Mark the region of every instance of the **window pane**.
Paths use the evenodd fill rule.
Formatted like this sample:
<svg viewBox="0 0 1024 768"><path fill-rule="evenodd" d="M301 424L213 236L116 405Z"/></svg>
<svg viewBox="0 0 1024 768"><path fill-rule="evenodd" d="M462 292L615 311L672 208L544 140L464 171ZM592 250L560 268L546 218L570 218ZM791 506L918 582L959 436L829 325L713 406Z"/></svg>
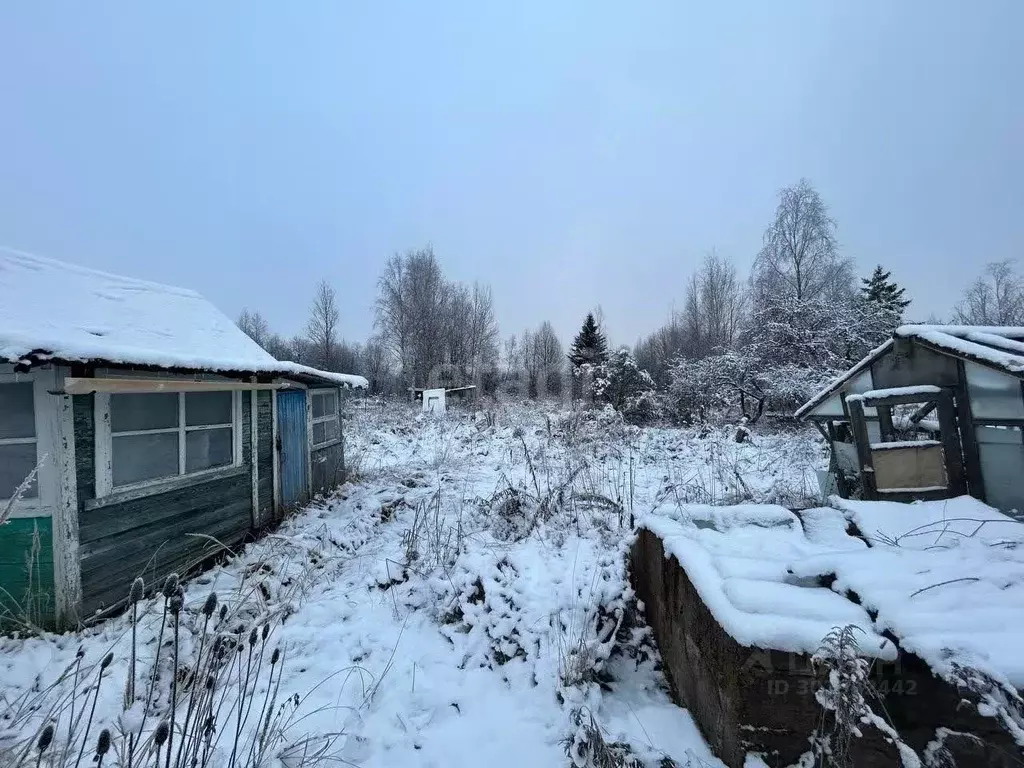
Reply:
<svg viewBox="0 0 1024 768"><path fill-rule="evenodd" d="M313 441L314 445L322 444L335 439L339 436L339 424L337 419L331 419L313 424Z"/></svg>
<svg viewBox="0 0 1024 768"><path fill-rule="evenodd" d="M1020 381L1016 378L968 361L964 363L967 376L968 392L974 417L980 419L994 418L999 419L1024 419L1024 400L1022 396Z"/></svg>
<svg viewBox="0 0 1024 768"><path fill-rule="evenodd" d="M846 394L862 394L873 389L873 383L871 371L869 369L862 372L847 385L843 392L844 398ZM876 407L872 407L864 406L864 412L866 416L873 417L877 415L877 411Z"/></svg>
<svg viewBox="0 0 1024 768"><path fill-rule="evenodd" d="M0 385L0 438L12 438L35 437L35 428L33 400L33 385L31 381Z"/></svg>
<svg viewBox="0 0 1024 768"><path fill-rule="evenodd" d="M178 475L178 432L112 437L112 473L114 486L121 486L152 479Z"/></svg>
<svg viewBox="0 0 1024 768"><path fill-rule="evenodd" d="M28 444L0 445L0 498L9 499L16 488L28 475L36 465L36 446L33 442ZM24 494L22 498L33 498L37 496L37 483L35 479Z"/></svg>
<svg viewBox="0 0 1024 768"><path fill-rule="evenodd" d="M831 396L810 411L810 415L823 416L832 416L843 417L845 416L839 394L836 394Z"/></svg>
<svg viewBox="0 0 1024 768"><path fill-rule="evenodd" d="M229 427L213 429L192 431L186 434L186 472L193 472L220 466L231 465L233 458L232 429Z"/></svg>
<svg viewBox="0 0 1024 768"><path fill-rule="evenodd" d="M332 391L313 395L312 404L312 412L313 418L316 418L328 415L332 415L336 413L335 393Z"/></svg>
<svg viewBox="0 0 1024 768"><path fill-rule="evenodd" d="M232 422L232 392L217 392L185 393L186 425L189 426L219 424L228 424Z"/></svg>
<svg viewBox="0 0 1024 768"><path fill-rule="evenodd" d="M337 419L331 419L323 423L326 428L326 440L332 440L337 439L339 435L339 423Z"/></svg>
<svg viewBox="0 0 1024 768"><path fill-rule="evenodd" d="M146 393L144 394L111 394L110 399L111 421L111 432L119 432L178 427L178 395L174 393Z"/></svg>

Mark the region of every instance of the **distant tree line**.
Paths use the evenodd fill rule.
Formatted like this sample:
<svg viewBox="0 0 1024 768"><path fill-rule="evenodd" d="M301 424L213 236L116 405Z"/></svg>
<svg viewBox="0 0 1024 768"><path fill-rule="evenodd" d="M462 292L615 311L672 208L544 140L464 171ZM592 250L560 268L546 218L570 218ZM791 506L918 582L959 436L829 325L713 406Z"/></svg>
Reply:
<svg viewBox="0 0 1024 768"><path fill-rule="evenodd" d="M657 329L630 347L609 347L600 308L587 314L568 351L549 320L501 340L490 287L447 279L431 246L394 255L385 263L377 285L374 334L363 344L349 342L342 336L335 290L324 280L315 288L305 332L288 339L272 332L260 312L243 310L237 325L272 355L329 370L363 374L377 393L405 393L409 387L476 385L483 391L525 398L554 397L609 404L637 421L666 415L695 420L723 412L755 422L769 409L786 414L892 334L903 321L911 299L880 264L858 283L852 259L840 250L836 223L812 183L803 180L779 192L776 209L748 275L741 275L732 261L712 249L685 283L682 305ZM967 288L951 319L958 324L1024 325L1024 283L1009 260L988 264L982 276Z"/></svg>

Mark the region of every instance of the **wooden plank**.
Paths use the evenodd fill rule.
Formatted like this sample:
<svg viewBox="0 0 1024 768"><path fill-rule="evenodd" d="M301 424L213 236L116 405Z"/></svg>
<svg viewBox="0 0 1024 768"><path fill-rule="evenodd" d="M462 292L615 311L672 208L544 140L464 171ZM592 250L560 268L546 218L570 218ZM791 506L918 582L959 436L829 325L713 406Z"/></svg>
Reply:
<svg viewBox="0 0 1024 768"><path fill-rule="evenodd" d="M261 523L259 507L259 473L258 450L259 431L258 426L258 398L256 393L250 393L250 423L251 435L250 446L251 454L250 459L252 511L251 509L252 527L255 529L260 527Z"/></svg>
<svg viewBox="0 0 1024 768"><path fill-rule="evenodd" d="M930 413L936 408L936 402L930 402L923 405L912 414L909 421L914 424L918 424Z"/></svg>
<svg viewBox="0 0 1024 768"><path fill-rule="evenodd" d="M81 566L83 582L92 574L98 571L114 572L124 563L139 559L146 561L158 553L159 548L184 537L188 534L213 535L217 531L236 530L243 536L249 529L245 516L248 511L247 502L239 502L232 505L186 516L179 524L171 527L154 528L144 533L135 532L81 546L82 557Z"/></svg>
<svg viewBox="0 0 1024 768"><path fill-rule="evenodd" d="M949 390L944 389L938 398L938 418L940 425L940 439L943 445L947 476L949 483L949 492L954 496L965 494L968 490L961 451L961 442L956 420L956 413L952 396Z"/></svg>
<svg viewBox="0 0 1024 768"><path fill-rule="evenodd" d="M76 490L79 503L95 498L95 464L94 395L73 396L75 454L76 462Z"/></svg>
<svg viewBox="0 0 1024 768"><path fill-rule="evenodd" d="M55 560L55 607L58 626L70 627L77 624L82 594L81 590L79 504L77 493L77 473L74 409L72 397L65 395L57 398L54 404L57 411L56 438L57 442L57 464L59 479L58 497L53 517L53 529Z"/></svg>
<svg viewBox="0 0 1024 768"><path fill-rule="evenodd" d="M86 583L86 597L82 603L90 614L102 606L110 607L125 600L132 581L141 576L148 586L159 586L170 572L174 572L183 577L187 576L195 566L220 551L216 544L205 539L193 537L183 537L181 541L175 542L161 550L161 557L150 560L141 558L114 571L98 571ZM228 530L211 533L228 546L236 545L244 537L240 534L234 535Z"/></svg>
<svg viewBox="0 0 1024 768"><path fill-rule="evenodd" d="M882 404L877 407L877 411L880 431L882 438L882 442L888 442L895 439L895 433L892 416L892 406L886 404Z"/></svg>
<svg viewBox="0 0 1024 768"><path fill-rule="evenodd" d="M878 496L876 489L873 464L868 433L863 408L863 400L855 399L847 403L851 418L851 424L858 456L863 498L869 500L876 500Z"/></svg>
<svg viewBox="0 0 1024 768"><path fill-rule="evenodd" d="M284 389L292 386L289 382L263 383L222 380L155 379L139 378L88 378L66 377L63 384L63 394L76 395L92 393L136 393L243 391Z"/></svg>
<svg viewBox="0 0 1024 768"><path fill-rule="evenodd" d="M259 392L257 396L257 416L258 426L257 459L259 467L258 495L260 516L263 526L274 519L273 484L274 457L272 392Z"/></svg>
<svg viewBox="0 0 1024 768"><path fill-rule="evenodd" d="M984 486L984 480L980 460L980 455L967 386L967 381L964 361L960 360L958 364L960 382L955 391L956 416L963 454L968 494L985 502L986 496ZM1024 380L1020 384L1024 389Z"/></svg>
<svg viewBox="0 0 1024 768"><path fill-rule="evenodd" d="M891 395L883 397L865 397L861 398L867 407L872 407L884 405L893 406L891 405L909 404L930 403L936 400L937 395L933 394L919 394L917 395Z"/></svg>
<svg viewBox="0 0 1024 768"><path fill-rule="evenodd" d="M220 550L214 539L227 545L242 540L248 531L246 516L248 510L240 504L232 509L226 510L231 516L215 520L207 519L203 521L205 531L191 530L191 526L187 526L179 532L172 534L162 531L160 536L152 535L148 537L146 550L124 546L107 552L96 558L90 557L83 558L83 590L86 595L96 584L106 581L121 583L126 592L132 580L148 567L167 575L167 563L183 552L203 549ZM108 556L111 552L118 556L112 561Z"/></svg>
<svg viewBox="0 0 1024 768"><path fill-rule="evenodd" d="M279 465L280 459L278 424L277 391L273 390L271 394L271 405L272 415L271 438L272 484L272 512L275 518L279 516L281 511Z"/></svg>
<svg viewBox="0 0 1024 768"><path fill-rule="evenodd" d="M248 473L242 468L232 475L144 497L139 497L126 502L107 504L85 510L80 514L80 538L83 544L97 541L123 533L156 525L167 525L181 515L198 508L223 506L242 498L247 499Z"/></svg>

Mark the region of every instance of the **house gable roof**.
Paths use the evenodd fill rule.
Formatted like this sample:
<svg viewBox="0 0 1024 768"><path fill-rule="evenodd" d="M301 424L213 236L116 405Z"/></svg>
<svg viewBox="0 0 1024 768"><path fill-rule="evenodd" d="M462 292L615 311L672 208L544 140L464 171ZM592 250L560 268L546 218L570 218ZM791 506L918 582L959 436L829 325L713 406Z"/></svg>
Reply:
<svg viewBox="0 0 1024 768"><path fill-rule="evenodd" d="M120 276L0 247L0 282L4 287L4 297L0 305L0 358L16 362L25 358L75 362L100 361L114 364L219 372L244 372L257 374L309 376L340 385L367 386L364 378L325 372L274 359L210 302L194 291Z"/></svg>
<svg viewBox="0 0 1024 768"><path fill-rule="evenodd" d="M795 412L795 417L799 419L803 418L835 392L842 388L845 384L870 367L872 363L888 352L894 344L893 339L889 339L870 352L856 364L830 382Z"/></svg>

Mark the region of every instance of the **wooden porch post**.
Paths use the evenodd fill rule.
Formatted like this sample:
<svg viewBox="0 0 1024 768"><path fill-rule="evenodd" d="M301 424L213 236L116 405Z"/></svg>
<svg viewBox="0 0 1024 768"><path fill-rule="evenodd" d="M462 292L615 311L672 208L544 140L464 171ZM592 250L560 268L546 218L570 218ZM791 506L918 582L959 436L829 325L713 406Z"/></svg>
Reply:
<svg viewBox="0 0 1024 768"><path fill-rule="evenodd" d="M878 496L875 479L870 443L865 421L863 401L858 398L847 401L858 458L862 488L862 497L867 500L877 500Z"/></svg>

